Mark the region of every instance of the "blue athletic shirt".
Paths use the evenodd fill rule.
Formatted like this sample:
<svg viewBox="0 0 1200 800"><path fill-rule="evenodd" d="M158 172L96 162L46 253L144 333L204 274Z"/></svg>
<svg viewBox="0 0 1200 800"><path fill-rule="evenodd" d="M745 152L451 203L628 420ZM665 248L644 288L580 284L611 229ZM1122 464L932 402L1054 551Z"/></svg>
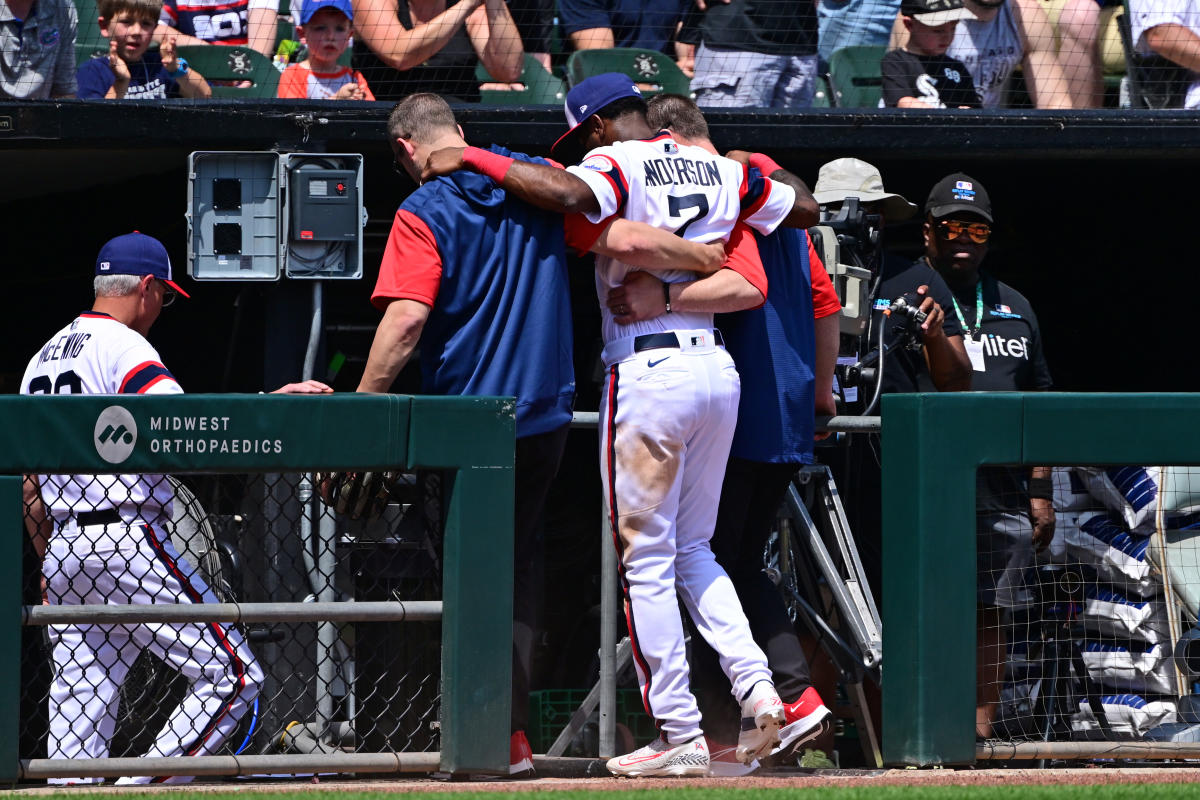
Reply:
<svg viewBox="0 0 1200 800"><path fill-rule="evenodd" d="M570 422L574 397L572 326L566 272L563 216L536 208L506 194L493 180L464 170L422 185L399 206L372 300L380 308L399 298L415 299L432 307L419 341L424 392L441 395L515 396L518 438L552 431ZM491 146L490 151L529 162L547 164L545 160Z"/></svg>
<svg viewBox="0 0 1200 800"><path fill-rule="evenodd" d="M717 315L716 322L741 377L741 395L731 456L761 463L813 463L815 330L810 251L807 232L782 227L769 236L755 235L770 289L764 305L752 310Z"/></svg>
<svg viewBox="0 0 1200 800"><path fill-rule="evenodd" d="M180 97L179 85L167 72L163 66L160 55L157 51L147 51L139 61L129 64L130 80L124 99L133 100L163 99ZM115 82L115 76L106 54L93 58L80 67L77 73L78 99L103 99Z"/></svg>

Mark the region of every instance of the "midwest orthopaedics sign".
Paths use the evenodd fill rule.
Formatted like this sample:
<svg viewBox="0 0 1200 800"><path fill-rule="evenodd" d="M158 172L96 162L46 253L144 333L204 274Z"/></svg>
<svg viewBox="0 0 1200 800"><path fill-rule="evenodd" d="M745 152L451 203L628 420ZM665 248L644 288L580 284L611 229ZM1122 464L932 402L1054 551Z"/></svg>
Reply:
<svg viewBox="0 0 1200 800"><path fill-rule="evenodd" d="M207 453L234 454L282 454L284 450L283 440L276 438L229 436L232 416L187 415L152 415L149 419L149 448L151 453L178 454Z"/></svg>

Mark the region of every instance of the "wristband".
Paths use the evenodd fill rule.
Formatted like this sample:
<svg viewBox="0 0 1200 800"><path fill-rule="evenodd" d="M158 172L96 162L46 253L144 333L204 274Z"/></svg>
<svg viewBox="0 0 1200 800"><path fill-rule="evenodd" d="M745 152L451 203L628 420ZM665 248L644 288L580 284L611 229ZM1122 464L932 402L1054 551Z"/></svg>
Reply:
<svg viewBox="0 0 1200 800"><path fill-rule="evenodd" d="M189 65L186 59L179 57L176 60L176 69L173 71L167 70L167 74L173 78L189 73Z"/></svg>
<svg viewBox="0 0 1200 800"><path fill-rule="evenodd" d="M514 160L513 158L504 156L477 147L469 146L464 149L462 156L463 165L498 183L502 182L504 177Z"/></svg>
<svg viewBox="0 0 1200 800"><path fill-rule="evenodd" d="M767 155L759 153L753 153L750 157L749 162L750 166L758 168L763 175L768 177L775 172L783 169L780 165Z"/></svg>
<svg viewBox="0 0 1200 800"><path fill-rule="evenodd" d="M1031 499L1053 500L1053 483L1051 478L1030 478L1028 482L1028 494Z"/></svg>
<svg viewBox="0 0 1200 800"><path fill-rule="evenodd" d="M662 285L665 308L665 313L671 313L670 284L665 282Z"/></svg>

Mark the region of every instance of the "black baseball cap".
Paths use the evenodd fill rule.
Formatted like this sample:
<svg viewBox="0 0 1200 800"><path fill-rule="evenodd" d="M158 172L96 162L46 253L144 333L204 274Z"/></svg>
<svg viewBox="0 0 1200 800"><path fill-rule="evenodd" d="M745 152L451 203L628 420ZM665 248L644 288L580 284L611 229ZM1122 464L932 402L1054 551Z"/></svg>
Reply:
<svg viewBox="0 0 1200 800"><path fill-rule="evenodd" d="M925 204L925 213L935 218L943 218L955 212L965 211L979 215L991 223L993 219L990 198L982 184L964 173L959 172L944 177L933 187Z"/></svg>
<svg viewBox="0 0 1200 800"><path fill-rule="evenodd" d="M949 22L974 18L973 14L964 7L963 0L902 0L900 11L901 15L914 18L925 25L936 26Z"/></svg>

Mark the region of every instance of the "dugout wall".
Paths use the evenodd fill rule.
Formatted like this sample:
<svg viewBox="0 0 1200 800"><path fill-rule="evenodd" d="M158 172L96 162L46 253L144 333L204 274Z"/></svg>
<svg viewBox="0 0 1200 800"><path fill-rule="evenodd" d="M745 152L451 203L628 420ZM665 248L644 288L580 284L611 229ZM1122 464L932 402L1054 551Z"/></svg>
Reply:
<svg viewBox="0 0 1200 800"><path fill-rule="evenodd" d="M9 611L0 628L0 781L60 775L195 774L221 775L326 771L357 772L434 771L507 773L509 727L512 596L512 526L514 405L507 399L388 396L286 397L188 395L173 397L0 397L0 500L12 510L21 506L21 474L35 473L176 472L283 472L315 467L337 470L436 468L448 469L441 603L370 602L105 606L21 606L21 543L25 535L20 515L10 514L0 558L0 592ZM81 767L77 761L30 760L20 753L21 625L78 622L186 621L320 620L437 621L441 622L440 752L217 756L176 759L116 759ZM132 427L128 453L116 464L100 455L102 439L113 437L98 421L111 418L115 406ZM223 419L218 432L163 421ZM270 441L272 447L215 448L210 443Z"/></svg>
<svg viewBox="0 0 1200 800"><path fill-rule="evenodd" d="M1200 443L1190 429L1200 409L1200 395L1180 394L950 393L883 396L883 463L885 656L886 660L883 717L884 758L887 763L921 766L971 763L978 757L1031 757L1001 743L996 755L973 738L975 695L976 469L992 465L1200 464ZM1084 757L1107 752L1115 757L1194 757L1199 747L1194 744L1133 743L1118 745L1111 742L1042 744L1043 757Z"/></svg>

